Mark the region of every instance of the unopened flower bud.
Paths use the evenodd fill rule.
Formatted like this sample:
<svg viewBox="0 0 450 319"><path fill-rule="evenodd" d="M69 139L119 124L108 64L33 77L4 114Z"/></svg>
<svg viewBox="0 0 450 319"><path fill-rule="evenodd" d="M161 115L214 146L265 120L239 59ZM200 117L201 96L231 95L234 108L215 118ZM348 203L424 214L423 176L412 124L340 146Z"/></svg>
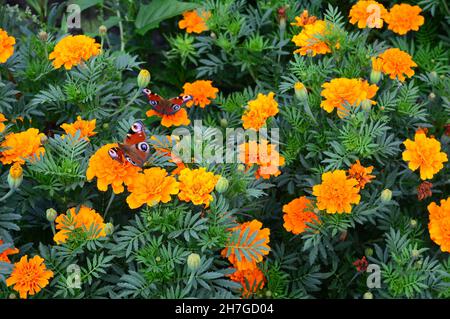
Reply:
<svg viewBox="0 0 450 319"><path fill-rule="evenodd" d="M382 202L386 203L390 201L392 198L392 191L388 189L384 189L381 193L381 196L380 197Z"/></svg>
<svg viewBox="0 0 450 319"><path fill-rule="evenodd" d="M114 231L114 225L111 223L107 223L106 225L105 223L104 231L106 235L111 235Z"/></svg>
<svg viewBox="0 0 450 319"><path fill-rule="evenodd" d="M410 221L410 225L413 229L414 228L416 227L418 223L417 224L417 220L413 219L411 219Z"/></svg>
<svg viewBox="0 0 450 319"><path fill-rule="evenodd" d="M48 33L42 30L38 33L38 38L43 42L47 42L48 38Z"/></svg>
<svg viewBox="0 0 450 319"><path fill-rule="evenodd" d="M429 76L430 80L435 81L438 79L438 75L436 71L431 71L433 72L430 72Z"/></svg>
<svg viewBox="0 0 450 319"><path fill-rule="evenodd" d="M305 101L308 99L308 93L306 88L303 83L299 82L297 82L294 84L294 88L295 94L298 100Z"/></svg>
<svg viewBox="0 0 450 319"><path fill-rule="evenodd" d="M229 186L229 182L225 177L221 176L217 182L215 188L215 190L219 193L225 193Z"/></svg>
<svg viewBox="0 0 450 319"><path fill-rule="evenodd" d="M109 127L109 123L105 123L102 125L103 129L108 129Z"/></svg>
<svg viewBox="0 0 450 319"><path fill-rule="evenodd" d="M413 249L411 253L411 255L413 258L417 258L421 255L420 254L419 250L415 249Z"/></svg>
<svg viewBox="0 0 450 319"><path fill-rule="evenodd" d="M372 69L370 76L370 82L376 84L381 80L382 74L380 71L374 70Z"/></svg>
<svg viewBox="0 0 450 319"><path fill-rule="evenodd" d="M224 118L221 118L220 123L220 124L222 128L226 128L228 125L228 120Z"/></svg>
<svg viewBox="0 0 450 319"><path fill-rule="evenodd" d="M55 209L51 208L50 208L46 210L46 217L49 222L54 222L57 216L57 213Z"/></svg>
<svg viewBox="0 0 450 319"><path fill-rule="evenodd" d="M428 97L430 101L431 99L431 101L434 100L436 98L436 94L432 92L431 92Z"/></svg>
<svg viewBox="0 0 450 319"><path fill-rule="evenodd" d="M370 99L367 99L363 100L361 104L361 108L366 111L370 111L372 103L371 105L371 103Z"/></svg>
<svg viewBox="0 0 450 319"><path fill-rule="evenodd" d="M363 299L373 299L373 294L370 292L366 292L365 294L364 292Z"/></svg>
<svg viewBox="0 0 450 319"><path fill-rule="evenodd" d="M201 262L201 258L199 254L195 253L192 253L188 256L187 261L187 265L190 270L193 271L197 270L199 267Z"/></svg>
<svg viewBox="0 0 450 319"><path fill-rule="evenodd" d="M269 290L267 290L266 293L266 297L269 298L272 296L272 292Z"/></svg>
<svg viewBox="0 0 450 319"><path fill-rule="evenodd" d="M13 293L9 294L9 299L16 299L17 296Z"/></svg>
<svg viewBox="0 0 450 319"><path fill-rule="evenodd" d="M368 247L370 248L366 248L365 251L365 256L369 257L373 255L374 252L372 248Z"/></svg>
<svg viewBox="0 0 450 319"><path fill-rule="evenodd" d="M102 36L106 35L107 31L107 27L105 25L101 25L98 30L99 31L99 35Z"/></svg>
<svg viewBox="0 0 450 319"><path fill-rule="evenodd" d="M161 261L161 257L158 256L155 258L156 262L160 262Z"/></svg>
<svg viewBox="0 0 450 319"><path fill-rule="evenodd" d="M17 161L16 163L15 163L11 166L7 179L10 189L17 189L21 184L23 180L23 170L21 166Z"/></svg>
<svg viewBox="0 0 450 319"><path fill-rule="evenodd" d="M215 40L217 39L217 35L213 32L211 32L210 35L211 38Z"/></svg>
<svg viewBox="0 0 450 319"><path fill-rule="evenodd" d="M137 82L140 89L144 88L149 84L151 77L151 76L149 71L145 69L142 69L139 73L137 78Z"/></svg>

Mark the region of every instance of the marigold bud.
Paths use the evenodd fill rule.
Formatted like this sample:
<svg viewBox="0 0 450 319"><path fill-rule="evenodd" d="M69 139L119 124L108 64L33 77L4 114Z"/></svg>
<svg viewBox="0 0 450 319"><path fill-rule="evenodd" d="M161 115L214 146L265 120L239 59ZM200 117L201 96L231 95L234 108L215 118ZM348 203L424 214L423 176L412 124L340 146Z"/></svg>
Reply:
<svg viewBox="0 0 450 319"><path fill-rule="evenodd" d="M38 37L41 41L46 42L47 42L48 38L48 33L42 30L38 33Z"/></svg>
<svg viewBox="0 0 450 319"><path fill-rule="evenodd" d="M392 191L388 189L384 189L381 193L381 196L380 197L382 202L386 203L390 201L392 198Z"/></svg>
<svg viewBox="0 0 450 319"><path fill-rule="evenodd" d="M296 97L300 100L302 101L306 101L308 98L308 93L306 88L303 83L299 82L296 82L294 85L294 89Z"/></svg>
<svg viewBox="0 0 450 319"><path fill-rule="evenodd" d="M7 178L8 183L10 188L13 189L17 189L21 184L23 180L23 170L20 164L16 162L11 167L9 171L9 174Z"/></svg>
<svg viewBox="0 0 450 319"><path fill-rule="evenodd" d="M106 35L107 31L107 27L105 25L101 25L98 30L100 35L102 36Z"/></svg>
<svg viewBox="0 0 450 319"><path fill-rule="evenodd" d="M200 265L201 261L201 259L200 255L195 253L191 253L188 257L187 259L187 263L188 267L191 271L194 271L198 269Z"/></svg>
<svg viewBox="0 0 450 319"><path fill-rule="evenodd" d="M220 121L220 124L222 128L226 128L228 125L228 120L224 118L223 117Z"/></svg>
<svg viewBox="0 0 450 319"><path fill-rule="evenodd" d="M367 99L363 100L361 104L361 108L366 111L370 111L372 103L371 105L371 103L370 99Z"/></svg>
<svg viewBox="0 0 450 319"><path fill-rule="evenodd" d="M374 252L372 248L368 247L370 248L366 248L365 251L365 256L369 257L373 255Z"/></svg>
<svg viewBox="0 0 450 319"><path fill-rule="evenodd" d="M431 92L428 97L429 99L429 100L433 101L436 97L436 94L432 92Z"/></svg>
<svg viewBox="0 0 450 319"><path fill-rule="evenodd" d="M139 73L137 78L137 82L140 89L144 88L149 84L151 77L151 76L149 71L145 69L142 69Z"/></svg>
<svg viewBox="0 0 450 319"><path fill-rule="evenodd" d="M373 299L373 294L370 292L366 292L365 294L364 292L363 299Z"/></svg>
<svg viewBox="0 0 450 319"><path fill-rule="evenodd" d="M267 290L266 293L266 297L269 298L272 296L272 292L269 290Z"/></svg>
<svg viewBox="0 0 450 319"><path fill-rule="evenodd" d="M416 227L418 223L417 220L413 219L411 219L410 221L410 225L413 229L414 228Z"/></svg>
<svg viewBox="0 0 450 319"><path fill-rule="evenodd" d="M114 231L114 225L111 223L106 223L104 227L104 231L106 235L111 235Z"/></svg>
<svg viewBox="0 0 450 319"><path fill-rule="evenodd" d="M15 299L18 297L13 293L12 292L9 296L9 299Z"/></svg>
<svg viewBox="0 0 450 319"><path fill-rule="evenodd" d="M218 193L222 193L226 192L229 186L229 182L226 178L221 176L217 182L215 188Z"/></svg>
<svg viewBox="0 0 450 319"><path fill-rule="evenodd" d="M372 69L370 76L370 82L376 84L381 80L382 74L380 71L374 70Z"/></svg>
<svg viewBox="0 0 450 319"><path fill-rule="evenodd" d="M51 208L50 208L46 210L46 217L49 222L54 222L57 216L57 213L55 209Z"/></svg>

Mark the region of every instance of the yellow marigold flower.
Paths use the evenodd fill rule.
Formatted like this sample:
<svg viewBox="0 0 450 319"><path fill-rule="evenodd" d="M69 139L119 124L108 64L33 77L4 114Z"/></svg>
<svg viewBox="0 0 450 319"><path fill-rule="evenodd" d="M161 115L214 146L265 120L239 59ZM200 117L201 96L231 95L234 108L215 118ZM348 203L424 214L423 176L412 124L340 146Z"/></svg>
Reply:
<svg viewBox="0 0 450 319"><path fill-rule="evenodd" d="M186 104L189 108L193 105L201 106L199 107L203 108L211 103L210 99L215 99L217 94L219 90L212 86L212 81L208 80L198 80L192 83L185 83L183 87L184 91L184 95L190 95L194 98L192 100L187 102Z"/></svg>
<svg viewBox="0 0 450 319"><path fill-rule="evenodd" d="M312 205L310 200L304 196L301 196L284 205L282 210L285 214L283 215L284 223L283 225L286 230L296 235L304 232L309 227L306 223L314 223L319 221L318 217L313 211Z"/></svg>
<svg viewBox="0 0 450 319"><path fill-rule="evenodd" d="M187 202L191 202L195 205L200 205L204 204L207 208L213 199L211 193L214 189L217 182L220 177L219 175L215 175L211 172L207 172L205 168L194 169L184 168L179 174L180 188L179 186L180 191L178 194L179 199Z"/></svg>
<svg viewBox="0 0 450 319"><path fill-rule="evenodd" d="M409 54L397 48L392 48L387 50L381 54L376 58L372 58L372 63L373 67L379 69L384 73L389 75L391 79L398 78L402 83L405 79L405 75L411 78L415 73L412 67L416 67L417 65Z"/></svg>
<svg viewBox="0 0 450 319"><path fill-rule="evenodd" d="M6 116L5 118L4 114L0 113L0 133L1 133L5 130L6 126L5 124L2 124L7 121Z"/></svg>
<svg viewBox="0 0 450 319"><path fill-rule="evenodd" d="M86 61L93 56L98 55L101 51L100 44L95 42L95 39L89 37L84 35L69 35L58 42L55 47L53 51L49 56L49 60L54 60L52 63L55 68L59 68L64 65L65 69L68 70L84 61Z"/></svg>
<svg viewBox="0 0 450 319"><path fill-rule="evenodd" d="M440 206L433 202L428 205L429 219L429 223L428 227L431 239L437 244L438 244L443 252L450 252L450 196L446 199L442 199L440 202Z"/></svg>
<svg viewBox="0 0 450 319"><path fill-rule="evenodd" d="M183 13L183 19L179 21L178 25L180 29L186 29L186 33L201 33L204 31L208 30L206 22L212 14L207 11L201 11L200 14L195 10L192 11L188 11Z"/></svg>
<svg viewBox="0 0 450 319"><path fill-rule="evenodd" d="M353 178L357 180L358 182L358 187L362 189L364 189L364 188L366 184L371 182L371 180L376 177L375 176L370 174L373 170L373 166L365 167L361 165L359 160L357 160L350 168L348 171L349 178Z"/></svg>
<svg viewBox="0 0 450 319"><path fill-rule="evenodd" d="M0 161L4 164L8 164L17 162L21 164L25 164L25 159L33 159L34 155L38 158L45 153L45 149L41 145L41 140L45 135L38 130L34 128L31 128L26 131L18 133L11 133L6 136L4 140L0 145L4 150L0 152Z"/></svg>
<svg viewBox="0 0 450 319"><path fill-rule="evenodd" d="M251 141L244 143L239 146L239 160L247 165L248 168L255 164L259 166L258 170L255 173L255 177L258 178L263 177L261 178L267 179L271 176L277 176L281 174L279 167L284 165L285 161L284 157L280 155L276 149L276 146L271 144L266 140L262 140L260 144L255 141Z"/></svg>
<svg viewBox="0 0 450 319"><path fill-rule="evenodd" d="M94 132L96 125L96 119L90 121L84 120L83 121L79 115L74 123L70 124L64 123L59 127L63 128L66 133L70 135L75 136L77 131L80 131L80 139L85 139L89 142L89 137L91 137L97 134L97 132Z"/></svg>
<svg viewBox="0 0 450 319"><path fill-rule="evenodd" d="M378 89L376 84L369 85L367 81L359 79L337 78L321 85L324 89L320 94L326 99L321 102L321 107L329 113L331 113L336 107L338 116L342 119L347 114L346 103L350 105L357 105L367 100L372 105L377 103L375 101L371 100L375 95Z"/></svg>
<svg viewBox="0 0 450 319"><path fill-rule="evenodd" d="M171 115L167 115L162 113L159 113L155 110L151 109L146 112L147 117L156 116L160 117L161 119L161 125L168 127L174 126L189 125L190 123L186 109L182 108L180 110L175 113Z"/></svg>
<svg viewBox="0 0 450 319"><path fill-rule="evenodd" d="M291 25L301 27L303 27L310 24L312 24L318 19L314 16L309 16L308 10L304 10L300 16L295 17L296 22L291 23Z"/></svg>
<svg viewBox="0 0 450 319"><path fill-rule="evenodd" d="M222 257L226 258L227 257L230 262L238 271L253 270L257 267L256 264L262 261L264 255L268 255L270 251L269 243L270 229L266 228L261 229L262 223L256 219L251 221L243 223L230 229L230 235L228 244L221 252ZM233 246L237 239L237 235L239 234L239 242L240 242L245 232L248 239L244 242L249 245L242 247L235 247ZM258 250L248 248L257 244L259 246ZM242 252L244 249L249 253L247 258ZM239 259L237 255L237 254L239 254Z"/></svg>
<svg viewBox="0 0 450 319"><path fill-rule="evenodd" d="M266 122L269 117L274 116L279 113L278 104L274 98L274 93L270 91L268 95L259 93L256 99L252 100L248 102L248 107L245 111L242 117L243 125L244 129L251 129L259 130Z"/></svg>
<svg viewBox="0 0 450 319"><path fill-rule="evenodd" d="M359 1L354 5L352 7L349 14L351 24L357 24L358 28L362 29L367 27L372 28L381 28L383 25L383 20L388 12L384 6L376 1L370 0L368 1Z"/></svg>
<svg viewBox="0 0 450 319"><path fill-rule="evenodd" d="M54 236L54 241L58 244L64 243L74 235L75 236L80 234L88 235L86 239L90 240L106 236L105 229L105 224L102 216L95 211L95 210L85 206L82 206L78 209L75 207L69 209L66 214L61 214L55 219L56 227L59 231ZM93 234L87 234L91 228L95 231Z"/></svg>
<svg viewBox="0 0 450 319"><path fill-rule="evenodd" d="M95 177L97 177L97 188L101 191L107 191L109 185L111 185L115 194L123 193L124 189L123 184L127 185L133 181L133 179L137 177L140 168L129 163L130 162L121 163L111 158L108 152L110 148L119 146L116 143L115 143L105 145L99 149L97 151L90 159L88 168L86 172L86 176L88 181L92 180Z"/></svg>
<svg viewBox="0 0 450 319"><path fill-rule="evenodd" d="M350 204L359 204L360 200L358 181L353 178L347 178L345 170L335 170L335 171L322 174L322 183L313 187L313 195L317 197L317 207L321 210L326 210L329 214L338 213L350 213L352 208Z"/></svg>
<svg viewBox="0 0 450 319"><path fill-rule="evenodd" d="M239 283L242 287L242 298L248 298L259 290L263 288L266 280L262 271L257 267L252 269L242 270L238 270L229 276L232 281Z"/></svg>
<svg viewBox="0 0 450 319"><path fill-rule="evenodd" d="M388 25L388 29L398 34L403 35L412 30L418 31L420 26L424 24L424 17L420 15L422 9L418 6L412 6L408 4L403 3L401 4L396 4L390 9L388 14L386 15L385 20Z"/></svg>
<svg viewBox="0 0 450 319"><path fill-rule="evenodd" d="M53 277L53 272L47 269L44 263L44 259L37 255L28 260L28 256L26 255L21 258L19 262L15 263L13 270L9 278L6 279L6 283L8 287L14 285L13 289L19 293L21 298L26 299L28 294L30 295L34 295L49 284L49 279Z"/></svg>
<svg viewBox="0 0 450 319"><path fill-rule="evenodd" d="M428 138L424 132L420 131L415 134L414 141L408 139L403 143L407 149L402 154L403 161L409 162L408 167L413 171L420 169L420 178L423 180L430 179L443 168L443 163L448 161L447 153L441 152L441 145L439 141L434 138Z"/></svg>
<svg viewBox="0 0 450 319"><path fill-rule="evenodd" d="M0 262L9 263L10 263L10 261L8 255L16 254L20 252L19 251L17 248L7 248L3 251L0 251ZM0 239L0 246L4 244L3 240Z"/></svg>
<svg viewBox="0 0 450 319"><path fill-rule="evenodd" d="M130 208L133 209L138 208L145 204L152 206L160 202L165 203L169 202L171 199L171 195L176 195L179 191L179 184L173 176L169 176L166 170L159 167L153 167L149 169L146 169L135 177L128 186L128 190L130 193L126 200Z"/></svg>
<svg viewBox="0 0 450 319"><path fill-rule="evenodd" d="M14 37L8 35L8 33L1 28L0 29L0 63L4 63L13 55L14 51L14 45L16 42Z"/></svg>
<svg viewBox="0 0 450 319"><path fill-rule="evenodd" d="M306 25L299 34L294 36L292 40L299 49L295 50L294 53L298 53L302 55L310 55L314 56L318 54L324 54L332 52L329 46L325 41L324 38L331 28L331 24L326 22L322 20L318 20L313 23Z"/></svg>

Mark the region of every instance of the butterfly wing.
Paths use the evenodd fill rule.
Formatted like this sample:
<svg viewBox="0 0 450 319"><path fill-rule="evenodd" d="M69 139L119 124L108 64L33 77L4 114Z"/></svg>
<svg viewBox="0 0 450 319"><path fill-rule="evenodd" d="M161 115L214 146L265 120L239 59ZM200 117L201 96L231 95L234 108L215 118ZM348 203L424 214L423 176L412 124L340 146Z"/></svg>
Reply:
<svg viewBox="0 0 450 319"><path fill-rule="evenodd" d="M171 107L170 109L172 110L173 114L177 112L181 109L183 105L194 98L190 95L183 95L181 96L175 97L168 100Z"/></svg>
<svg viewBox="0 0 450 319"><path fill-rule="evenodd" d="M144 89L143 92L147 97L150 104L153 110L154 110L160 114L167 115L172 115L179 111L183 105L187 102L192 99L192 96L188 95L181 96L168 99L163 98L157 94L152 92L148 89Z"/></svg>

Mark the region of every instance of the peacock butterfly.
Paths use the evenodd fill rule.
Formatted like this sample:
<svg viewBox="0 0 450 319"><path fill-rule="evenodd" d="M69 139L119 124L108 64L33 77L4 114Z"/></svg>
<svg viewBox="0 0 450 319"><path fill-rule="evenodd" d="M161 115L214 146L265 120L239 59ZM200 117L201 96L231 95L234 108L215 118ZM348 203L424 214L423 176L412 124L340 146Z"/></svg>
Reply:
<svg viewBox="0 0 450 319"><path fill-rule="evenodd" d="M184 104L194 98L190 95L185 95L172 98L168 99L163 98L157 94L152 92L148 89L143 89L143 93L147 96L149 103L153 110L154 110L160 114L167 115L172 115L179 111Z"/></svg>

